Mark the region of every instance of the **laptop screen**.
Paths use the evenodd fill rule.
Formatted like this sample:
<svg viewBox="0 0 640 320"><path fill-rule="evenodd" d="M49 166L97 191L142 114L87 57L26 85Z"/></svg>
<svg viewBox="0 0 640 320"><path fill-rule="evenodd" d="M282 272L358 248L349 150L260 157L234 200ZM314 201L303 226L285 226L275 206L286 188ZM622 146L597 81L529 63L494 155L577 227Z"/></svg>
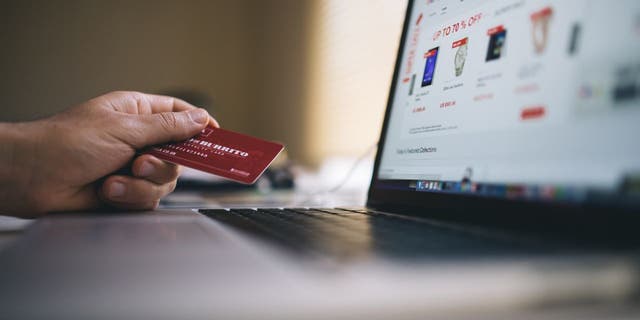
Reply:
<svg viewBox="0 0 640 320"><path fill-rule="evenodd" d="M536 1L514 0L477 1L469 0L426 0L411 2L389 107L373 188L415 192L461 194L484 197L571 203L596 202L638 204L640 185L640 1L560 0Z"/></svg>

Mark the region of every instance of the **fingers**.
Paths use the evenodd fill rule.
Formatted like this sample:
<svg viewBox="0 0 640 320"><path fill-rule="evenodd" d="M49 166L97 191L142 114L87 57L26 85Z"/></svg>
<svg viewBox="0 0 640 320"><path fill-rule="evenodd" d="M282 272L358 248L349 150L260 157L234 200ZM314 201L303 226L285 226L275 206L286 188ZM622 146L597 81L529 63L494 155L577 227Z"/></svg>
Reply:
<svg viewBox="0 0 640 320"><path fill-rule="evenodd" d="M148 103L151 113L178 112L191 110L197 108L185 101L180 99L168 96L149 94L143 94L142 104ZM209 116L209 124L215 127L219 127L218 123L213 117Z"/></svg>
<svg viewBox="0 0 640 320"><path fill-rule="evenodd" d="M176 112L185 111L196 108L196 107L183 100L177 98L159 95L155 95L132 91L115 91L102 95L99 99L105 100L110 107L116 111L133 114L145 114L167 112Z"/></svg>
<svg viewBox="0 0 640 320"><path fill-rule="evenodd" d="M185 101L177 98L161 95L148 94L139 92L127 91L114 91L106 94L100 97L109 106L116 111L132 114L149 114L169 112L178 112L196 109L196 107ZM219 127L218 122L211 116L209 120L211 126Z"/></svg>
<svg viewBox="0 0 640 320"><path fill-rule="evenodd" d="M132 166L132 172L137 177L121 176L113 176L108 178L104 183L100 191L100 196L103 201L120 208L132 210L148 210L155 209L158 205L160 199L174 190L180 169L177 165L165 162L151 155L142 155L134 160Z"/></svg>
<svg viewBox="0 0 640 320"><path fill-rule="evenodd" d="M163 161L151 155L142 155L135 159L132 165L132 171L135 176L152 182L158 184L164 184L172 182L178 178L180 171L180 167L177 165Z"/></svg>
<svg viewBox="0 0 640 320"><path fill-rule="evenodd" d="M196 108L196 107L190 104L183 100L176 98L167 96L159 95L147 94L143 94L143 96L146 100L150 107L151 113L174 112L185 111Z"/></svg>
<svg viewBox="0 0 640 320"><path fill-rule="evenodd" d="M132 116L122 127L122 131L119 135L128 143L137 149L152 145L169 142L180 141L193 137L206 127L210 117L206 110L197 108L188 111L176 112L166 112L153 114Z"/></svg>
<svg viewBox="0 0 640 320"><path fill-rule="evenodd" d="M161 184L156 184L150 181L143 179L125 176L120 176L116 175L106 179L99 192L101 199L107 203L120 208L136 210L155 209L158 204L160 199L174 190L175 186L175 180L169 183Z"/></svg>

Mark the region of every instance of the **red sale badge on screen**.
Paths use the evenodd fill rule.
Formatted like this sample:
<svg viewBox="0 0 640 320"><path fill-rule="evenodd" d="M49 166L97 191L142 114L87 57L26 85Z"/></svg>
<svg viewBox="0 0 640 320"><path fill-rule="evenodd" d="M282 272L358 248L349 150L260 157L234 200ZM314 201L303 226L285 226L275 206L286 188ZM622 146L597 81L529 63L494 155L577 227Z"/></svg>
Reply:
<svg viewBox="0 0 640 320"><path fill-rule="evenodd" d="M218 128L207 127L200 134L183 142L171 143L150 148L143 153L152 155L160 159L227 178L241 183L250 184L254 183L285 147L281 144Z"/></svg>

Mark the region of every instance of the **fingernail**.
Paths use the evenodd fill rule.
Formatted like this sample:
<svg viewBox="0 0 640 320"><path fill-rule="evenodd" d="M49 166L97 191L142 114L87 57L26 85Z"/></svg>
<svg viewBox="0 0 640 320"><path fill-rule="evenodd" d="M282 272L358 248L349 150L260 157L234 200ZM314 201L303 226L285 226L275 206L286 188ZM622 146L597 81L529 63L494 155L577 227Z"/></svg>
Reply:
<svg viewBox="0 0 640 320"><path fill-rule="evenodd" d="M140 169L139 176L143 177L147 177L152 175L154 171L155 168L150 162L146 161L145 162L144 161L140 167Z"/></svg>
<svg viewBox="0 0 640 320"><path fill-rule="evenodd" d="M110 198L116 198L121 197L125 194L126 188L124 184L120 182L116 182L112 183L109 189L109 193L108 194Z"/></svg>
<svg viewBox="0 0 640 320"><path fill-rule="evenodd" d="M206 124L208 121L209 116L205 109L196 109L194 110L189 111L189 115L193 121L199 124Z"/></svg>

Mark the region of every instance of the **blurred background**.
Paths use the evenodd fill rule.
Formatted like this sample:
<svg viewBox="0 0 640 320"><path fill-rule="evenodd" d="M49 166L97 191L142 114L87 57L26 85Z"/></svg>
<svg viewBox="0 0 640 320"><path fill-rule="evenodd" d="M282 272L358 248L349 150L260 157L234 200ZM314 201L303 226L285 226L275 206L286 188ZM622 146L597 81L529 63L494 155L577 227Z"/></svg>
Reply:
<svg viewBox="0 0 640 320"><path fill-rule="evenodd" d="M372 146L378 138L398 45L406 2L394 0L239 0L185 1L146 0L126 1L69 0L65 1L0 1L0 69L0 121L23 121L44 117L103 93L115 90L131 90L179 95L208 109L225 128L281 142L286 145L289 157L297 164L313 168L332 158L356 158Z"/></svg>

